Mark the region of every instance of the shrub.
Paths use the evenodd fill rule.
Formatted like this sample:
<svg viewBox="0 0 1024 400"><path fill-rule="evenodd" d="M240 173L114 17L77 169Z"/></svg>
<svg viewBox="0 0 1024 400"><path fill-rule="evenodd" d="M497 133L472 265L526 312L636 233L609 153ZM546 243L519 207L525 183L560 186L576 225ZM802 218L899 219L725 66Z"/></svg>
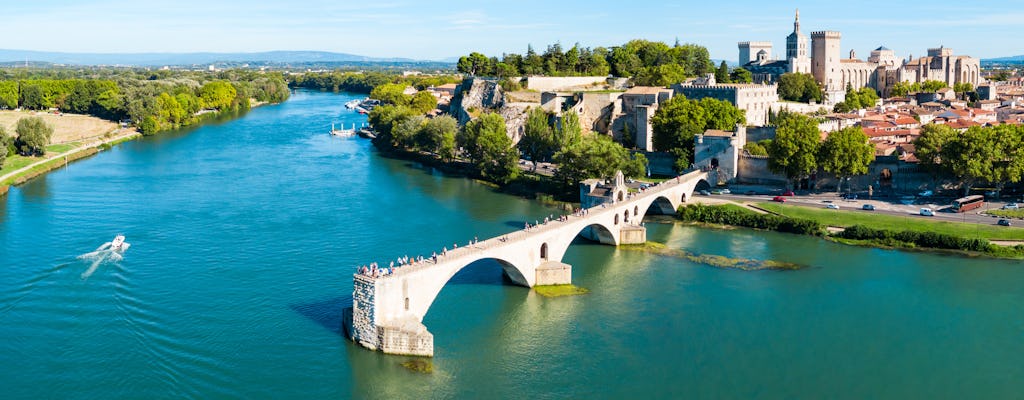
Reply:
<svg viewBox="0 0 1024 400"><path fill-rule="evenodd" d="M876 229L856 225L848 228L835 236L842 238L857 240L870 240L885 244L894 245L900 243L910 244L914 246L927 248L971 251L978 252L993 252L995 246L986 240L963 238L947 234L931 232L899 231Z"/></svg>
<svg viewBox="0 0 1024 400"><path fill-rule="evenodd" d="M729 225L782 232L818 236L822 236L825 231L824 226L816 221L805 219L799 219L769 214L759 214L733 206L710 206L699 204L681 206L677 212L679 218L685 221Z"/></svg>

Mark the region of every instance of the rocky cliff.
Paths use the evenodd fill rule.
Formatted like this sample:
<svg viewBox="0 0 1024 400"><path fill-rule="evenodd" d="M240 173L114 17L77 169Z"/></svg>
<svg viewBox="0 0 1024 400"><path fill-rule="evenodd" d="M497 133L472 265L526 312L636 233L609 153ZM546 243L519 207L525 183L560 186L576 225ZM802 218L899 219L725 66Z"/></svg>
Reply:
<svg viewBox="0 0 1024 400"><path fill-rule="evenodd" d="M503 88L494 80L479 78L467 78L460 84L452 101L450 109L451 114L463 125L484 112L495 112L505 118L508 136L512 139L513 143L517 143L521 137L525 123L527 109L534 104L507 102Z"/></svg>

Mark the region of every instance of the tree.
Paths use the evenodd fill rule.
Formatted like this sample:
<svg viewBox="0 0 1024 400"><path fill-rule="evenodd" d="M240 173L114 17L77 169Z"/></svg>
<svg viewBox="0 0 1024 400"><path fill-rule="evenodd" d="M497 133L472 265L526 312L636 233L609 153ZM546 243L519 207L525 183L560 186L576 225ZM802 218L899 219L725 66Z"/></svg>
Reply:
<svg viewBox="0 0 1024 400"><path fill-rule="evenodd" d="M554 136L548 122L549 118L547 113L539 107L535 107L528 112L527 119L524 128L524 133L518 144L519 150L533 162L533 169L535 172L538 162L550 156L556 146Z"/></svg>
<svg viewBox="0 0 1024 400"><path fill-rule="evenodd" d="M652 119L654 148L659 151L670 151L674 149L681 149L688 159L692 159L694 136L703 132L710 116L707 110L700 106L699 102L686 99L684 96L676 96L661 104Z"/></svg>
<svg viewBox="0 0 1024 400"><path fill-rule="evenodd" d="M14 81L0 81L0 109L13 109L18 107L19 95L18 82Z"/></svg>
<svg viewBox="0 0 1024 400"><path fill-rule="evenodd" d="M820 86L811 74L800 73L786 73L780 76L778 84L778 91L779 95L783 100L805 102L809 102L813 101L821 103L824 98L824 94Z"/></svg>
<svg viewBox="0 0 1024 400"><path fill-rule="evenodd" d="M839 187L844 179L857 175L867 174L869 165L874 159L874 146L869 143L867 136L860 127L848 127L831 133L821 145L818 162L822 169L835 175L839 180Z"/></svg>
<svg viewBox="0 0 1024 400"><path fill-rule="evenodd" d="M767 156L768 154L766 148L762 144L755 142L749 142L743 147L749 154L757 156Z"/></svg>
<svg viewBox="0 0 1024 400"><path fill-rule="evenodd" d="M490 61L485 55L477 52L473 52L468 56L460 57L457 63L457 69L459 72L468 74L472 76L481 75L485 75L489 72L487 66Z"/></svg>
<svg viewBox="0 0 1024 400"><path fill-rule="evenodd" d="M729 69L724 59L720 64L718 68L715 73L715 78L717 83L731 83L731 78L729 73Z"/></svg>
<svg viewBox="0 0 1024 400"><path fill-rule="evenodd" d="M593 178L611 177L616 171L621 170L626 177L640 177L645 175L647 160L643 154L637 153L631 155L629 151L606 136L600 135L593 135L584 138L581 142L573 145L555 154L555 160L559 166L554 178L567 187L573 187L583 180Z"/></svg>
<svg viewBox="0 0 1024 400"><path fill-rule="evenodd" d="M579 116L573 111L564 112L558 128L553 131L555 148L552 151L558 151L579 143L582 139L582 128L579 120Z"/></svg>
<svg viewBox="0 0 1024 400"><path fill-rule="evenodd" d="M958 179L964 189L964 195L968 194L970 190L978 181L986 179L994 180L994 161L1003 158L993 130L976 127L972 127L962 134L956 135L944 145L941 154L941 162L945 169Z"/></svg>
<svg viewBox="0 0 1024 400"><path fill-rule="evenodd" d="M16 127L17 138L16 143L19 153L25 156L41 156L45 154L46 145L49 145L53 132L53 127L49 125L40 117L26 117L18 120Z"/></svg>
<svg viewBox="0 0 1024 400"><path fill-rule="evenodd" d="M423 150L437 154L443 158L441 152L446 136L451 136L454 145L454 138L457 131L458 133L458 123L452 116L443 115L427 120L418 133L415 140L417 147Z"/></svg>
<svg viewBox="0 0 1024 400"><path fill-rule="evenodd" d="M959 95L963 95L967 93L974 92L974 86L969 82L958 83L954 84L953 90Z"/></svg>
<svg viewBox="0 0 1024 400"><path fill-rule="evenodd" d="M492 113L485 113L465 126L458 140L459 144L467 150L471 159L482 176L500 184L506 184L518 175L518 163L519 155L507 134L504 118L500 114Z"/></svg>
<svg viewBox="0 0 1024 400"><path fill-rule="evenodd" d="M922 168L931 172L933 176L945 173L950 173L941 162L943 150L946 144L955 139L958 133L944 124L929 124L923 126L920 131L920 136L914 141L915 151L915 156L919 159L919 164Z"/></svg>
<svg viewBox="0 0 1024 400"><path fill-rule="evenodd" d="M893 86L890 90L890 96L897 97L904 97L911 93L911 85L904 81L899 81L893 85Z"/></svg>
<svg viewBox="0 0 1024 400"><path fill-rule="evenodd" d="M10 145L11 139L8 135L4 127L0 125L0 169L2 169L5 160L8 154L8 146Z"/></svg>
<svg viewBox="0 0 1024 400"><path fill-rule="evenodd" d="M30 84L21 86L20 101L21 107L28 109L38 110L50 107L46 104L42 89L39 85Z"/></svg>
<svg viewBox="0 0 1024 400"><path fill-rule="evenodd" d="M773 172L784 174L788 179L796 181L809 175L817 169L817 162L816 157L820 143L820 133L816 121L810 117L804 115L792 113L785 113L780 115L775 138L767 148L769 156L768 167Z"/></svg>
<svg viewBox="0 0 1024 400"><path fill-rule="evenodd" d="M224 110L231 106L237 95L237 90L230 82L222 81L213 81L202 86L199 91L202 100L205 108L214 108L220 110Z"/></svg>
<svg viewBox="0 0 1024 400"><path fill-rule="evenodd" d="M728 101L707 97L700 100L699 105L706 110L708 118L706 123L703 129L714 129L726 131L732 131L739 125L745 125L745 111L738 108Z"/></svg>
<svg viewBox="0 0 1024 400"><path fill-rule="evenodd" d="M378 100L385 104L401 106L409 106L411 99L410 95L403 94L406 88L406 84L388 83L375 87L370 93L370 97Z"/></svg>
<svg viewBox="0 0 1024 400"><path fill-rule="evenodd" d="M434 95L427 91L420 91L413 95L409 104L410 108L419 113L424 114L434 110L437 106L437 99Z"/></svg>
<svg viewBox="0 0 1024 400"><path fill-rule="evenodd" d="M380 148L395 148L401 144L401 140L395 139L392 134L393 128L403 121L417 115L414 111L405 106L383 105L374 108L369 114L368 119L371 125L377 133L374 143Z"/></svg>
<svg viewBox="0 0 1024 400"><path fill-rule="evenodd" d="M945 82L936 80L928 80L920 84L920 90L924 92L930 93L934 93L949 86Z"/></svg>
<svg viewBox="0 0 1024 400"><path fill-rule="evenodd" d="M391 132L391 143L393 148L403 148L408 149L414 147L416 137L420 136L420 132L427 120L421 115L414 115L414 116L397 121L393 124Z"/></svg>
<svg viewBox="0 0 1024 400"><path fill-rule="evenodd" d="M753 83L752 75L750 71L746 69L741 67L736 67L733 71L730 76L732 82L737 83Z"/></svg>

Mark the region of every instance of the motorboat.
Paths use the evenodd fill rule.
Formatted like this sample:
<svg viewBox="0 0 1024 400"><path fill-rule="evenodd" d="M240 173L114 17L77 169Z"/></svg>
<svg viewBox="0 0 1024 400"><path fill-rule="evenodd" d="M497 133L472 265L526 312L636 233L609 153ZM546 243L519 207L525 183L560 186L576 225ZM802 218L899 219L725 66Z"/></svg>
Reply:
<svg viewBox="0 0 1024 400"><path fill-rule="evenodd" d="M358 100L353 100L346 103L345 102L345 107L349 109L355 109L361 102L361 100L360 100L356 99Z"/></svg>
<svg viewBox="0 0 1024 400"><path fill-rule="evenodd" d="M129 243L125 242L125 236L118 233L110 243L109 249L113 251L118 253L122 253L130 247Z"/></svg>

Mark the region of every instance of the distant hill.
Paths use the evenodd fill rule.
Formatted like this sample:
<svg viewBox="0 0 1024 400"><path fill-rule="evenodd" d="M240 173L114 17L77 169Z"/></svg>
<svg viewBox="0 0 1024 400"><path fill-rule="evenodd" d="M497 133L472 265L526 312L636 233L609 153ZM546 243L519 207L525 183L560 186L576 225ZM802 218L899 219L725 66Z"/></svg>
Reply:
<svg viewBox="0 0 1024 400"><path fill-rule="evenodd" d="M1015 56L996 58L985 59L981 61L992 62L1024 62L1024 55Z"/></svg>
<svg viewBox="0 0 1024 400"><path fill-rule="evenodd" d="M182 65L210 64L223 62L268 63L277 64L300 63L378 62L391 63L403 63L418 62L417 60L402 58L377 58L351 54L316 51L274 51L250 53L214 53L208 52L186 53L79 53L45 52L25 50L10 50L0 49L0 63L36 62L77 65L110 65L143 66Z"/></svg>

